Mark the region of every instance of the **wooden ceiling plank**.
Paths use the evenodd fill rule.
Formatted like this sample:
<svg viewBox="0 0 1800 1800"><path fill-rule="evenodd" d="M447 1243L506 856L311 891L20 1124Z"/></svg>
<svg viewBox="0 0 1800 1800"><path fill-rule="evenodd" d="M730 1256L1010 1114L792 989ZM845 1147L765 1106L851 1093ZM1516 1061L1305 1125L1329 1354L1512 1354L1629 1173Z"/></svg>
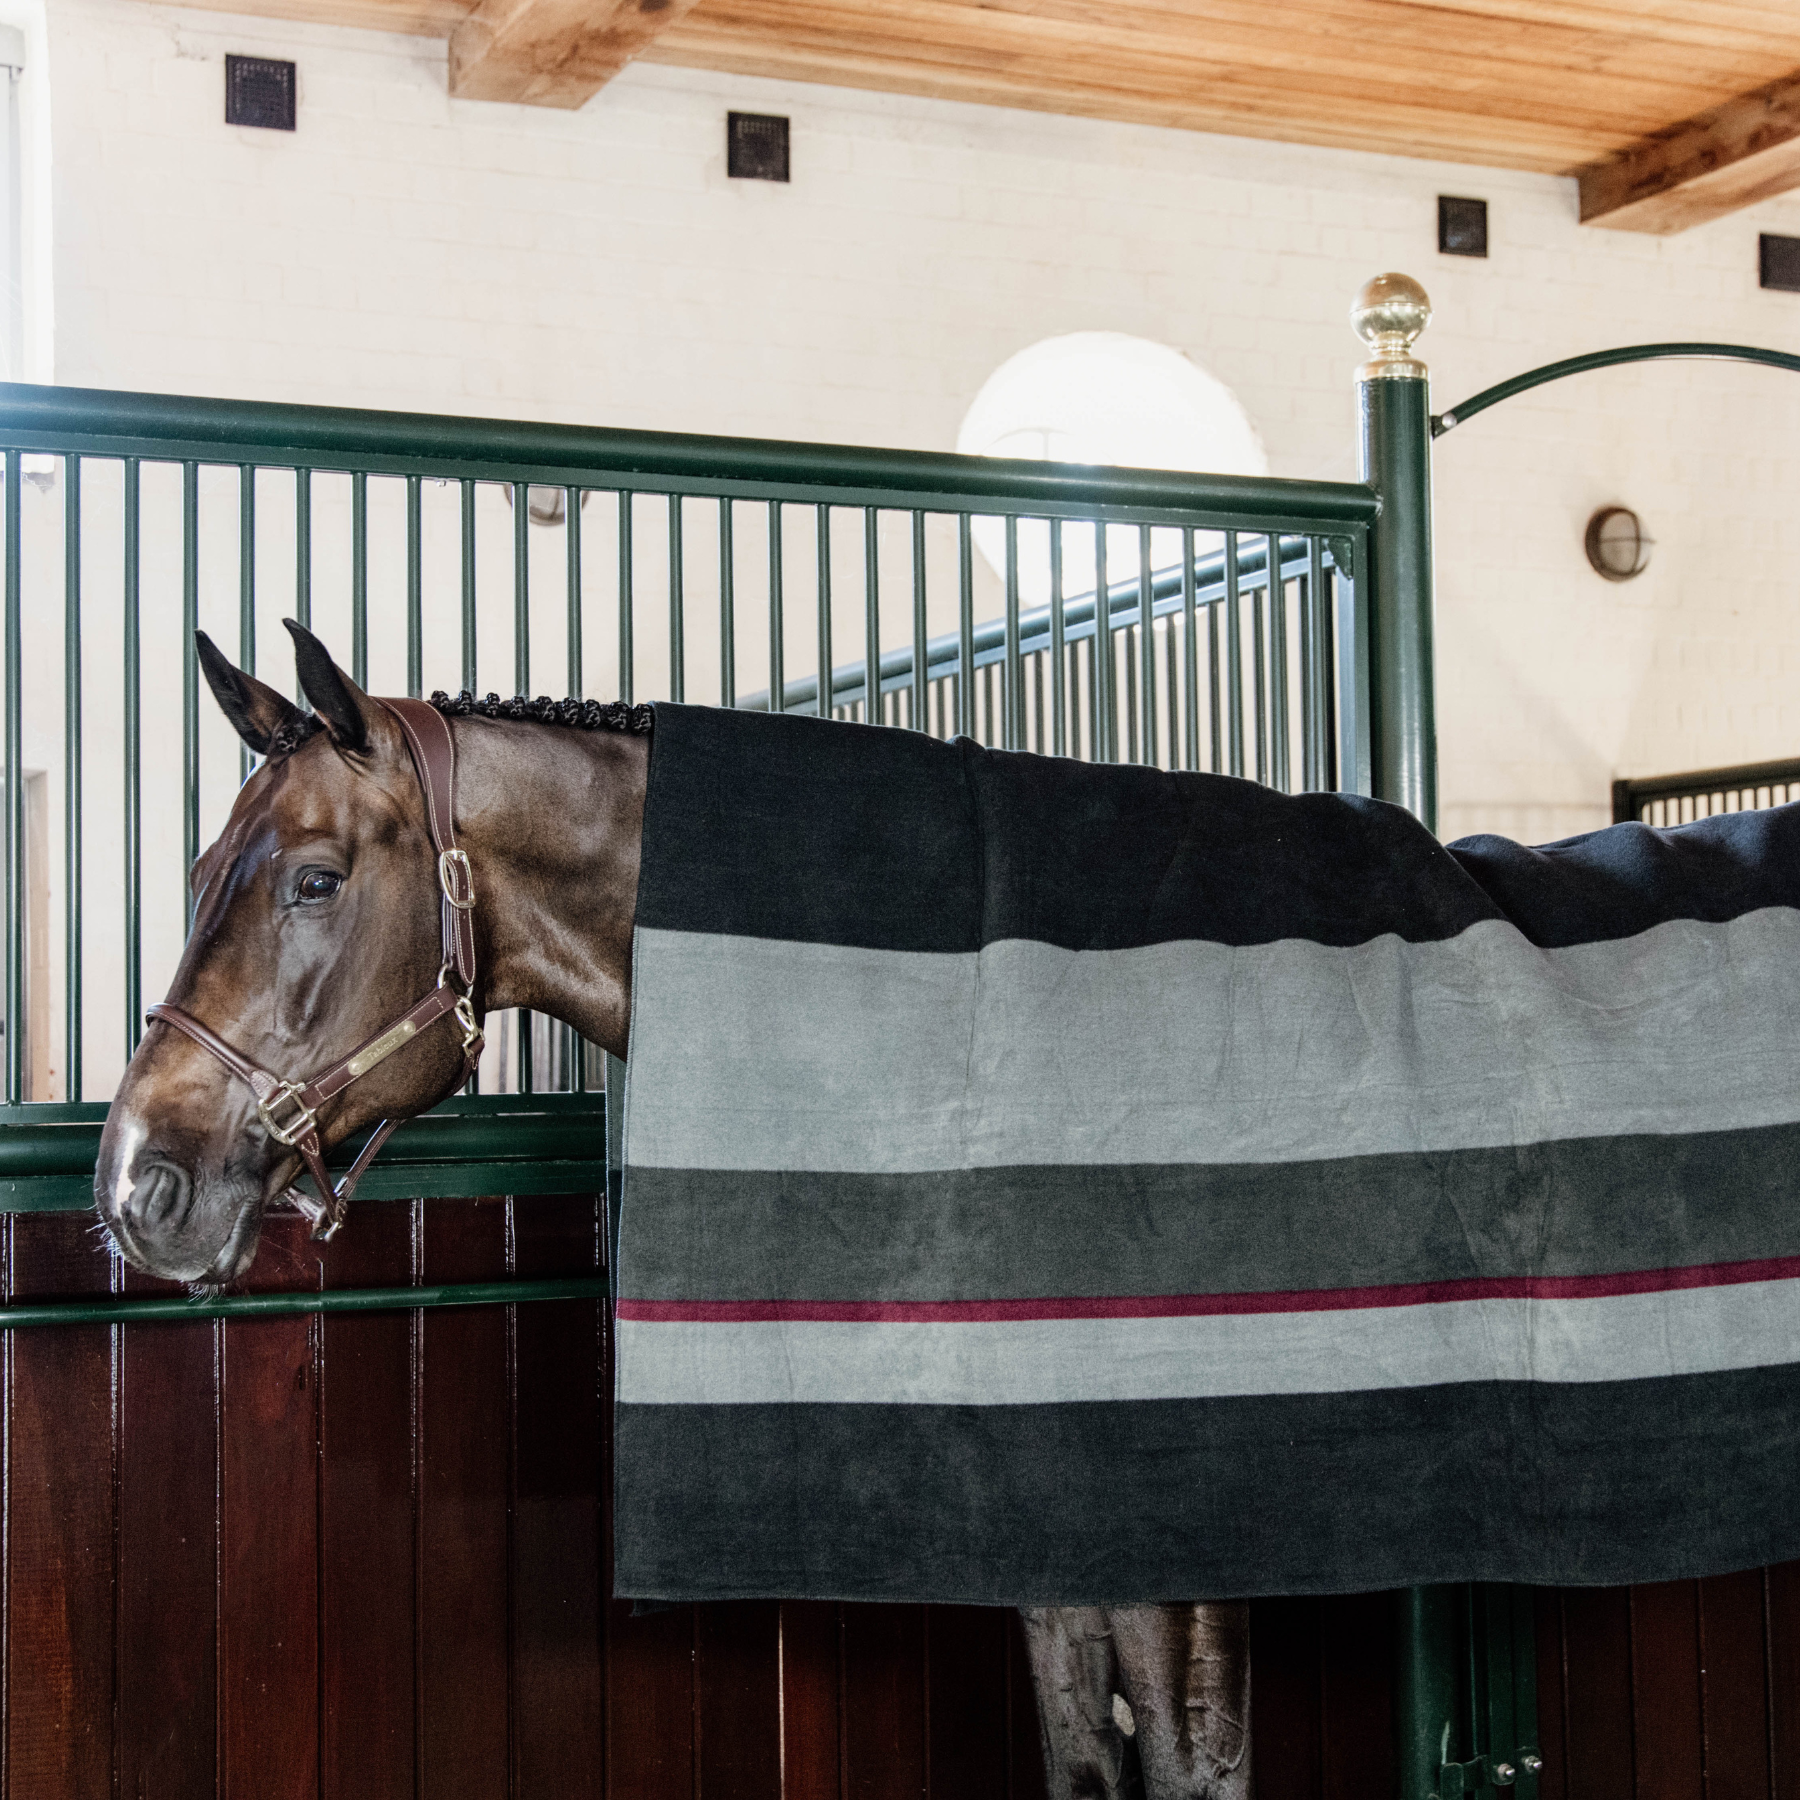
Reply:
<svg viewBox="0 0 1800 1800"><path fill-rule="evenodd" d="M692 58L661 40L645 60L765 78L866 88L927 98L1272 141L1422 158L1487 168L1512 167L1550 175L1559 172L1530 139L1511 135L1486 141L1450 140L1439 118L1412 132L1403 122L1385 121L1378 128L1362 129L1353 124L1320 125L1274 108L1227 111L1140 97L1101 101L1088 94L1052 96L983 81L974 71L962 79L931 79L883 68L859 77L840 63L811 63L788 56L746 56L727 62L713 55Z"/></svg>
<svg viewBox="0 0 1800 1800"><path fill-rule="evenodd" d="M1335 109L1326 123L1305 108L1306 92L1294 84L1234 82L1228 91L1210 99L1190 93L1174 99L1130 80L1047 89L1042 83L1021 82L1002 66L850 54L839 47L812 51L788 42L775 48L763 40L699 34L686 30L662 38L646 60L750 75L919 94L929 97L1239 135L1558 172L1567 168L1566 145L1553 143L1546 153L1542 124L1526 120L1485 121L1481 136L1472 136L1469 120L1442 109L1389 103L1375 116L1359 105Z"/></svg>
<svg viewBox="0 0 1800 1800"><path fill-rule="evenodd" d="M1293 39L1311 24L1328 28L1334 20L1354 45L1394 47L1417 56L1497 56L1569 75L1608 73L1628 79L1665 79L1692 92L1696 84L1718 83L1706 103L1724 100L1765 78L1772 55L1780 67L1800 58L1800 14L1788 15L1783 32L1760 42L1736 44L1724 30L1684 31L1662 26L1648 33L1639 10L1564 9L1536 16L1506 0L1466 0L1422 8L1406 0L1284 0L1279 10L1227 0L1142 0L1125 10L1101 0L994 0L990 6L951 5L946 11L961 18L977 13L1032 21L1054 19L1085 22L1093 30L1146 35L1191 45L1227 21L1257 26L1269 35ZM789 1L763 9L775 21L811 9ZM887 0L869 8L873 25L905 8ZM1426 12L1450 14L1427 22Z"/></svg>
<svg viewBox="0 0 1800 1800"><path fill-rule="evenodd" d="M960 31L944 15L964 10L941 0L907 0L903 30L876 33L872 9L836 4L772 5L705 5L676 36L690 64L702 40L717 44L730 29L745 43L773 40L787 50L823 52L866 66L873 51L879 60L952 67L968 60L984 77L1003 72L1013 82L1063 94L1100 87L1149 91L1194 100L1240 90L1247 76L1296 86L1288 112L1321 112L1319 92L1328 82L1332 117L1353 106L1382 113L1397 100L1423 100L1447 118L1506 116L1483 88L1492 81L1492 58L1442 57L1409 64L1391 54L1358 60L1298 40L1302 34L1221 30L1203 47L1181 50L1046 19L1027 30L989 10ZM1580 161L1667 116L1671 90L1656 89L1627 115L1594 112L1537 83L1522 84L1507 108L1519 121L1564 138ZM772 26L777 12L787 21L778 33Z"/></svg>
<svg viewBox="0 0 1800 1800"><path fill-rule="evenodd" d="M1725 41L1741 44L1747 52L1776 52L1793 41L1796 23L1792 10L1782 4L1746 5L1737 0L1721 0L1716 4L1684 4L1682 0L1390 0L1395 5L1415 7L1422 12L1503 16L1541 25L1578 24L1635 31L1704 48L1716 48Z"/></svg>
<svg viewBox="0 0 1800 1800"><path fill-rule="evenodd" d="M476 0L181 0L181 4L195 9L418 36L447 38L471 9Z"/></svg>
<svg viewBox="0 0 1800 1800"><path fill-rule="evenodd" d="M1255 0L1210 0L1207 33L1178 40L1137 33L1115 9L1090 16L1085 5L1037 5L1030 16L996 7L970 7L947 0L896 0L855 8L809 0L765 0L747 5L708 0L699 13L700 29L728 26L790 44L819 28L836 31L847 46L879 43L904 55L938 45L947 56L1019 53L1036 61L1035 75L1056 82L1067 60L1079 81L1082 68L1113 55L1142 54L1147 78L1168 89L1248 64L1329 85L1332 102L1341 103L1340 84L1366 74L1365 82L1439 92L1451 84L1470 99L1547 120L1585 120L1607 135L1609 146L1742 90L1740 81L1708 89L1690 66L1682 78L1610 73L1603 83L1586 80L1562 45L1548 58L1520 58L1512 86L1495 80L1506 61L1497 43L1443 46L1410 44L1381 23L1384 10L1357 0L1286 0L1278 27L1269 25L1269 9ZM1296 15L1312 15L1316 29L1306 30Z"/></svg>
<svg viewBox="0 0 1800 1800"><path fill-rule="evenodd" d="M1779 80L1659 131L1579 172L1582 223L1662 235L1676 233L1800 185L1800 69Z"/></svg>
<svg viewBox="0 0 1800 1800"><path fill-rule="evenodd" d="M570 109L580 107L625 66L691 10L698 0L482 0L449 34L449 92L455 98L515 102Z"/></svg>

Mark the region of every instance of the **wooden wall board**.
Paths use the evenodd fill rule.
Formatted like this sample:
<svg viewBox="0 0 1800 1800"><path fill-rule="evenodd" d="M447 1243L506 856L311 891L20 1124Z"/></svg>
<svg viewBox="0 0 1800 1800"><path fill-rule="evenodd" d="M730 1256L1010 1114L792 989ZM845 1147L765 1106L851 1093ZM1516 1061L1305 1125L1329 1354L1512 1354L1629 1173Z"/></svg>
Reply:
<svg viewBox="0 0 1800 1800"><path fill-rule="evenodd" d="M220 1399L219 1591L220 1793L249 1800L314 1800L319 1788L317 1699L319 1688L316 1320L303 1317L229 1320L220 1331L216 1380ZM244 1285L252 1291L287 1289L318 1280L301 1218L290 1213L269 1221L259 1258ZM268 1704L271 1695L311 1698L313 1705Z"/></svg>
<svg viewBox="0 0 1800 1800"><path fill-rule="evenodd" d="M161 1792L293 1795L696 1800L1045 1800L1017 1615L980 1608L753 1602L634 1616L607 1591L610 1368L602 1309L575 1302L516 1309L20 1333L7 1345L1 1800ZM1545 1592L1538 1612L1544 1800L1800 1800L1800 1565L1653 1588ZM1391 1598L1351 1596L1253 1604L1253 1727L1259 1800L1384 1800L1390 1788ZM290 1219L275 1223L256 1286L587 1273L599 1267L600 1213L592 1195L497 1202L371 1203L322 1254ZM112 1276L80 1217L37 1214L5 1224L6 1291L21 1298L108 1290Z"/></svg>
<svg viewBox="0 0 1800 1800"><path fill-rule="evenodd" d="M105 1326L14 1336L7 1353L5 1402L6 1496L5 1768L11 1792L44 1800L78 1800L114 1792L116 1583L114 1474L116 1453L115 1333ZM7 1293L13 1300L110 1292L111 1270L95 1248L86 1214L11 1215L5 1225Z"/></svg>
<svg viewBox="0 0 1800 1800"><path fill-rule="evenodd" d="M1767 1571L1752 1570L1699 1581L1700 1664L1702 1680L1703 1758L1709 1800L1733 1794L1764 1795L1771 1791L1769 1680L1767 1661Z"/></svg>
<svg viewBox="0 0 1800 1800"><path fill-rule="evenodd" d="M418 1319L405 1313L321 1314L319 1324L320 1694L321 1800L379 1800L414 1792L419 1750L418 1566L414 1350ZM405 1285L414 1278L419 1202L365 1204L322 1258L329 1287Z"/></svg>
<svg viewBox="0 0 1800 1800"><path fill-rule="evenodd" d="M422 1787L455 1800L474 1800L505 1791L509 1777L509 1586L511 1349L505 1308L424 1312L417 1321L417 1459L419 1746ZM506 1261L507 1219L503 1202L438 1199L420 1210L420 1259L423 1280L455 1282L486 1278Z"/></svg>
<svg viewBox="0 0 1800 1800"><path fill-rule="evenodd" d="M604 1601L610 1572L602 1569L604 1518L598 1481L604 1453L602 1404L603 1308L595 1302L568 1301L512 1309L509 1406L512 1440L510 1569L513 1784L520 1795L553 1794L561 1800L596 1800L604 1791ZM602 1272L604 1217L595 1195L516 1199L507 1204L507 1272L519 1279Z"/></svg>
<svg viewBox="0 0 1800 1800"><path fill-rule="evenodd" d="M220 1712L218 1610L219 1391L216 1380L221 1322L183 1322L126 1334L120 1353L116 1539L118 1560L115 1757L120 1791L128 1795L200 1795L217 1791ZM124 1281L127 1294L153 1291L166 1286L132 1273Z"/></svg>
<svg viewBox="0 0 1800 1800"><path fill-rule="evenodd" d="M1703 1800L1706 1775L1703 1742L1701 1653L1698 1582L1677 1581L1632 1589L1630 1612L1633 1731L1638 1789L1671 1800Z"/></svg>

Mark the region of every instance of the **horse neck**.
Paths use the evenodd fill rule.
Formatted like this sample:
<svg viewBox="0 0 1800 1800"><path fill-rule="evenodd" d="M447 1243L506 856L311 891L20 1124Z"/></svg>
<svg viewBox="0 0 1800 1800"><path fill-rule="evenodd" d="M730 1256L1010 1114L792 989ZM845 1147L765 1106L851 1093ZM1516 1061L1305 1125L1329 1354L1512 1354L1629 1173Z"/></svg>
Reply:
<svg viewBox="0 0 1800 1800"><path fill-rule="evenodd" d="M477 1000L486 1009L525 1007L558 1018L619 1057L625 1054L630 1005L631 951L649 746L644 736L467 718L454 722L457 754L457 830L476 873L480 966Z"/></svg>

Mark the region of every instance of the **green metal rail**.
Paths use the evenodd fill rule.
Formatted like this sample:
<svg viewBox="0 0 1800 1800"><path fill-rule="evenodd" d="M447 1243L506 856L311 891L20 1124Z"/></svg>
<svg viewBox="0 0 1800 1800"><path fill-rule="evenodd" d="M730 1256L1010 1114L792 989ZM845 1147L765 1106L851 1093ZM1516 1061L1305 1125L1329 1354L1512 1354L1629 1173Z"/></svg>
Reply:
<svg viewBox="0 0 1800 1800"><path fill-rule="evenodd" d="M1457 406L1432 417L1429 428L1434 439L1502 401L1565 377L1607 368L1658 360L1726 360L1800 372L1800 355L1756 347L1722 343L1696 342L1672 342L1622 347L1590 353L1556 362L1498 383Z"/></svg>
<svg viewBox="0 0 1800 1800"><path fill-rule="evenodd" d="M924 508L945 512L1139 518L1258 531L1271 526L1293 531L1367 528L1374 519L1375 499L1361 485L1167 472L829 445L509 422L478 418L243 402L0 383L0 442L23 451L276 468L354 470L423 479L500 481L732 496L744 500Z"/></svg>
<svg viewBox="0 0 1800 1800"><path fill-rule="evenodd" d="M0 1331L29 1328L160 1323L191 1323L210 1320L562 1301L600 1301L607 1296L606 1278L590 1276L399 1287L238 1294L196 1298L154 1296L41 1302L14 1302L0 1305Z"/></svg>
<svg viewBox="0 0 1800 1800"><path fill-rule="evenodd" d="M1778 805L1800 797L1800 759L1791 758L1665 775L1617 779L1612 783L1613 822L1637 821L1660 827L1678 824L1715 813Z"/></svg>
<svg viewBox="0 0 1800 1800"><path fill-rule="evenodd" d="M399 1127L356 1190L362 1199L604 1192L608 1174L604 1095L597 1094L459 1097ZM107 1107L103 1102L37 1104L0 1108L0 1212L87 1210L94 1205L94 1166ZM337 1167L347 1167L355 1147L345 1143L327 1159Z"/></svg>

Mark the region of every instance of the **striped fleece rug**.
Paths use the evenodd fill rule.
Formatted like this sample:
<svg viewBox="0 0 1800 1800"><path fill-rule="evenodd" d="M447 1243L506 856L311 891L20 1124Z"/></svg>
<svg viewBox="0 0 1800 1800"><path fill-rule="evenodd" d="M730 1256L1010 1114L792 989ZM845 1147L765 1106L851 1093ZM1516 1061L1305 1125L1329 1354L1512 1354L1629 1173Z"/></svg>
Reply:
<svg viewBox="0 0 1800 1800"><path fill-rule="evenodd" d="M1668 833L1628 824L1535 851L1489 837L1443 847L1399 809L1346 796L1284 797L1246 782L998 753L894 731L666 705L656 711L641 881L617 1281L616 1588L665 1600L760 1595L1034 1603L1114 1602L1349 1590L1461 1579L1600 1584L1655 1580L1800 1557L1800 807L1719 818Z"/></svg>

